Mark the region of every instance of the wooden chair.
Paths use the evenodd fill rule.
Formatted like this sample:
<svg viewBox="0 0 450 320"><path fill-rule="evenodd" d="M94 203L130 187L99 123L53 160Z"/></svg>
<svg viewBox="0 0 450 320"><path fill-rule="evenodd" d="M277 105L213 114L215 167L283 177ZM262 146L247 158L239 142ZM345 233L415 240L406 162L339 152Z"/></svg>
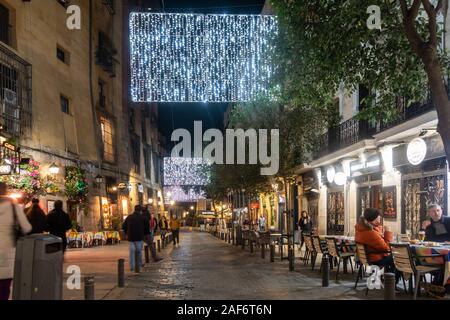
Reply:
<svg viewBox="0 0 450 320"><path fill-rule="evenodd" d="M420 283L422 279L426 282L425 274L431 274L439 272L442 270L441 267L434 267L418 265L416 263L409 244L398 244L390 243L391 250L395 266L398 271L402 273L403 277L408 279L410 281L414 278L415 285L414 292L414 300L416 300L418 291L420 287ZM442 255L428 255L424 256L416 256L417 258L434 257L442 257Z"/></svg>
<svg viewBox="0 0 450 320"><path fill-rule="evenodd" d="M359 267L355 283L355 287L354 287L356 290L358 283L359 279L363 279L365 272L365 268L370 268L373 264L369 260L368 255L369 251L366 245L360 243L356 243L356 253L355 258L357 257L359 261ZM366 291L366 296L368 295L369 289L367 286ZM378 252L370 251L370 253L385 253L383 252ZM380 267L381 270L384 267Z"/></svg>
<svg viewBox="0 0 450 320"><path fill-rule="evenodd" d="M312 242L312 236L308 234L304 234L304 240L306 247L305 255L304 256L304 266L305 264L305 267L311 258L311 262L315 261L315 258L317 254L317 252L316 252ZM314 266L311 267L314 268Z"/></svg>
<svg viewBox="0 0 450 320"><path fill-rule="evenodd" d="M329 256L338 260L337 264L336 279L337 281L338 279L341 261L345 264L349 261L350 261L350 265L352 270L352 273L354 273L353 266L351 259L356 254L353 252L342 252L339 248L336 239L333 237L326 237L328 252Z"/></svg>
<svg viewBox="0 0 450 320"><path fill-rule="evenodd" d="M322 254L322 258L328 255L328 251L327 248L323 248L321 244L321 241L319 236L311 236L312 240L312 243L314 250L316 253L312 262L312 269L314 270L315 263L317 258L318 254ZM319 272L321 272L323 264L323 259L322 261L319 270Z"/></svg>

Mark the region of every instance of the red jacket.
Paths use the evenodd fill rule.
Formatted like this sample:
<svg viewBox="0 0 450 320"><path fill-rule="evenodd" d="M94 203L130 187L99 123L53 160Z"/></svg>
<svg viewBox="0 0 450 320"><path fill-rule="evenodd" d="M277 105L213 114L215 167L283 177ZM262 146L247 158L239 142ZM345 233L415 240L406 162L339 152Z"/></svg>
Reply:
<svg viewBox="0 0 450 320"><path fill-rule="evenodd" d="M355 242L366 245L368 252L368 257L371 262L377 261L390 254L387 252L390 251L389 242L393 241L392 234L386 231L383 237L383 235L380 227L376 226L372 226L367 220L362 217L361 216L358 223L355 227ZM385 253L369 253L372 251L381 252L385 251Z"/></svg>

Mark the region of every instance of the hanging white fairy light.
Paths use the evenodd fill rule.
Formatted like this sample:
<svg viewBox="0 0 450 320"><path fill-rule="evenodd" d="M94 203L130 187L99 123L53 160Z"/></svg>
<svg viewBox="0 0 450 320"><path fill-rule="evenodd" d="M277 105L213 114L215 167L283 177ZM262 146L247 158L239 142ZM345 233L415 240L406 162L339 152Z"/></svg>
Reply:
<svg viewBox="0 0 450 320"><path fill-rule="evenodd" d="M210 162L202 158L166 157L168 158L164 158L164 186L203 186L208 184L210 179L208 168L210 166Z"/></svg>
<svg viewBox="0 0 450 320"><path fill-rule="evenodd" d="M130 29L131 73L131 95L134 102L239 102L252 100L257 94L267 92L269 82L273 69L268 58L268 53L273 49L271 39L278 31L277 17L265 15L215 15L156 13L131 13L129 24Z"/></svg>

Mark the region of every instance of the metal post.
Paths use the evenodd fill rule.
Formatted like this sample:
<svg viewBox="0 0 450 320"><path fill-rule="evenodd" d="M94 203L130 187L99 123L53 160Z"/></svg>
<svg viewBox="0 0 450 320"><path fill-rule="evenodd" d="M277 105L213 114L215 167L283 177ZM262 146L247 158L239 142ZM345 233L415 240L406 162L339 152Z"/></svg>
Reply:
<svg viewBox="0 0 450 320"><path fill-rule="evenodd" d="M161 239L162 249L166 248L165 247L165 241L166 243L165 239L165 237L163 241L163 239Z"/></svg>
<svg viewBox="0 0 450 320"><path fill-rule="evenodd" d="M145 245L145 263L148 264L150 262L149 257L149 249L148 245Z"/></svg>
<svg viewBox="0 0 450 320"><path fill-rule="evenodd" d="M395 300L395 274L391 273L385 273L384 276L384 300Z"/></svg>
<svg viewBox="0 0 450 320"><path fill-rule="evenodd" d="M232 244L234 246L236 244L235 239L234 227L231 232Z"/></svg>
<svg viewBox="0 0 450 320"><path fill-rule="evenodd" d="M95 280L94 276L86 276L84 280L84 286L85 300L95 300Z"/></svg>
<svg viewBox="0 0 450 320"><path fill-rule="evenodd" d="M231 239L232 235L230 230L228 233L228 243L231 244Z"/></svg>
<svg viewBox="0 0 450 320"><path fill-rule="evenodd" d="M261 244L261 258L264 259L265 259L265 244Z"/></svg>
<svg viewBox="0 0 450 320"><path fill-rule="evenodd" d="M329 286L330 268L329 270L330 265L329 264L329 260L328 256L324 255L322 259L322 287L327 287Z"/></svg>
<svg viewBox="0 0 450 320"><path fill-rule="evenodd" d="M253 253L254 251L253 245L253 241L251 239L250 242L250 253Z"/></svg>
<svg viewBox="0 0 450 320"><path fill-rule="evenodd" d="M135 272L138 273L140 272L140 267L141 261L139 261L139 253L136 247L135 254Z"/></svg>
<svg viewBox="0 0 450 320"><path fill-rule="evenodd" d="M159 238L157 241L157 246L158 252L161 252L161 241Z"/></svg>
<svg viewBox="0 0 450 320"><path fill-rule="evenodd" d="M274 262L275 260L275 246L274 244L270 244L270 262Z"/></svg>
<svg viewBox="0 0 450 320"><path fill-rule="evenodd" d="M289 248L288 252L289 258L289 271L294 271L294 264L295 260L294 251L292 248Z"/></svg>
<svg viewBox="0 0 450 320"><path fill-rule="evenodd" d="M123 259L119 259L118 262L118 286L119 288L123 288L124 287L125 279L125 260Z"/></svg>

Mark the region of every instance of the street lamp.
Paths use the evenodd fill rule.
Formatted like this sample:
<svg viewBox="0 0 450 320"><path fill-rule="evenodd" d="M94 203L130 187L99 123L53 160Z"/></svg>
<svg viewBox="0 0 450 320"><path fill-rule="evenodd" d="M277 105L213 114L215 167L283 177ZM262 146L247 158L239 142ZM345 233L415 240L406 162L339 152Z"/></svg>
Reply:
<svg viewBox="0 0 450 320"><path fill-rule="evenodd" d="M154 199L150 198L149 197L148 202L151 206L153 204L153 200Z"/></svg>

